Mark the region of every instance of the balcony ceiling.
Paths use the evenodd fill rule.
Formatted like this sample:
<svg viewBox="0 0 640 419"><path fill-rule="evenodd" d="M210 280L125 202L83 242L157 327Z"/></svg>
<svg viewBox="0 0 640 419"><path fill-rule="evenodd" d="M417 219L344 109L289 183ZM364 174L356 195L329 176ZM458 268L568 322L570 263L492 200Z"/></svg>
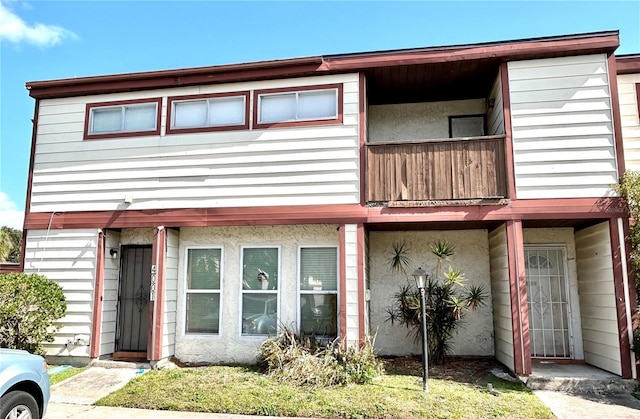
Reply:
<svg viewBox="0 0 640 419"><path fill-rule="evenodd" d="M370 105L456 100L487 97L499 70L500 60L494 58L460 61L373 68L365 71L367 78L367 89Z"/></svg>

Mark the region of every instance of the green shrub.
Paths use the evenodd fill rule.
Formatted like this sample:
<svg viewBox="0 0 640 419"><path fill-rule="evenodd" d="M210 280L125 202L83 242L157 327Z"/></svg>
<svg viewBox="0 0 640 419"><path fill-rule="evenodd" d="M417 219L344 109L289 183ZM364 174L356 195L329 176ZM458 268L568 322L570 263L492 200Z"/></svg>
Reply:
<svg viewBox="0 0 640 419"><path fill-rule="evenodd" d="M323 345L313 337L301 337L285 327L283 332L278 336L267 339L261 346L259 350L259 362L261 366L270 376L279 381L302 386L320 386L327 387L351 384L367 384L372 382L374 378L382 373L382 363L376 358L372 344L368 338L359 348L353 346L347 347L339 338L327 345Z"/></svg>
<svg viewBox="0 0 640 419"><path fill-rule="evenodd" d="M427 277L425 288L425 307L427 326L427 348L429 361L436 365L443 363L451 348L451 342L466 313L484 305L488 297L483 285L464 285L465 279L462 271L449 265L445 270L443 263L448 262L455 253L455 245L445 241L438 241L430 245L430 251L436 258L436 264L433 275ZM404 275L408 283L400 287L399 291L393 295L392 304L387 310L387 320L393 324L397 323L409 329L409 333L413 335L416 342L421 341L422 334L421 321L420 292L414 285L410 285L407 272L412 264L410 253L406 243L395 243L392 247L392 256L389 260L390 272Z"/></svg>
<svg viewBox="0 0 640 419"><path fill-rule="evenodd" d="M62 288L54 282L41 275L20 273L0 274L0 347L26 350L33 353L44 354L43 342L53 342L54 334L60 328L53 323L66 314L66 303Z"/></svg>

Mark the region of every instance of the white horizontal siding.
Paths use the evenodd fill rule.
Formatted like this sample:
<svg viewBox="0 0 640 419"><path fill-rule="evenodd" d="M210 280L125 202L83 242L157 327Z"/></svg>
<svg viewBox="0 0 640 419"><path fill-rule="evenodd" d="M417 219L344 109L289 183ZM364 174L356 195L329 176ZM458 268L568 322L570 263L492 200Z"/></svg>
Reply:
<svg viewBox="0 0 640 419"><path fill-rule="evenodd" d="M611 245L608 222L604 222L597 225L576 232L576 262L578 274L578 287L580 302L585 361L590 364L617 374L621 374L621 364L615 298Z"/></svg>
<svg viewBox="0 0 640 419"><path fill-rule="evenodd" d="M362 257L358 248L357 235L357 225L348 223L345 227L345 260L339 262L345 266L346 278L340 278L340 282L342 281L346 282L346 295L341 295L340 298L346 298L346 321L347 331L339 331L346 336L346 341L347 345L354 345L358 343L359 339L359 322L360 316L363 311L359 306L358 293L359 284L358 275L358 259Z"/></svg>
<svg viewBox="0 0 640 419"><path fill-rule="evenodd" d="M491 290L493 313L494 336L495 352L496 359L513 371L515 369L512 318L509 273L506 227L503 225L493 231L489 235L490 263Z"/></svg>
<svg viewBox="0 0 640 419"><path fill-rule="evenodd" d="M165 298L163 322L163 332L162 357L164 358L175 355L176 316L177 304L179 247L179 242L180 232L169 228L166 232L165 280Z"/></svg>
<svg viewBox="0 0 640 419"><path fill-rule="evenodd" d="M504 121L504 115L502 93L502 88L501 73L499 72L493 85L489 97L489 101L493 101L493 107L489 108L487 115L487 135L498 135L505 134Z"/></svg>
<svg viewBox="0 0 640 419"><path fill-rule="evenodd" d="M282 205L339 204L359 202L359 111L358 74L346 74L293 79L156 90L150 91L42 100L39 113L31 206L32 212L98 210L224 207ZM343 104L343 124L335 125L166 135L166 98L170 96L329 84L342 83L344 89ZM127 138L82 141L86 103L146 98L163 97L161 135ZM133 204L124 205L125 194L133 197Z"/></svg>
<svg viewBox="0 0 640 419"><path fill-rule="evenodd" d="M112 354L115 350L115 336L117 317L117 300L119 277L120 253L120 232L111 230L105 230L105 258L104 275L102 299L102 314L100 342L100 355ZM118 252L115 259L109 254L113 248Z"/></svg>
<svg viewBox="0 0 640 419"><path fill-rule="evenodd" d="M598 197L612 195L611 185L617 182L617 170L606 54L521 61L508 63L510 97L511 101L513 143L517 198L590 197Z"/></svg>
<svg viewBox="0 0 640 419"><path fill-rule="evenodd" d="M61 327L57 333L54 342L44 344L48 355L86 357L90 355L89 338L90 340L93 308L93 297L95 278L95 268L98 233L96 229L68 229L64 230L27 230L24 272L41 274L54 281L62 287L68 304L66 315L57 322ZM76 341L77 335L83 335L87 338L84 346L74 345L64 346L67 340Z"/></svg>
<svg viewBox="0 0 640 419"><path fill-rule="evenodd" d="M640 118L638 114L638 102L640 99L637 94L636 85L640 83L640 73L632 74L619 75L617 79L618 85L620 111L625 157L625 166L627 170L632 170L636 171L640 170Z"/></svg>

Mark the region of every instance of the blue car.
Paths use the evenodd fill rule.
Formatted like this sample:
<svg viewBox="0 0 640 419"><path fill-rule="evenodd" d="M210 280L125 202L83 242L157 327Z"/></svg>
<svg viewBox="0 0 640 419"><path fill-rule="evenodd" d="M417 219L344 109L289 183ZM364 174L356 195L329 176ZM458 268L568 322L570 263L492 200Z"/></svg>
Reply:
<svg viewBox="0 0 640 419"><path fill-rule="evenodd" d="M40 419L45 415L50 395L50 383L45 361L43 357L31 354L26 351L9 349L0 349L0 419Z"/></svg>

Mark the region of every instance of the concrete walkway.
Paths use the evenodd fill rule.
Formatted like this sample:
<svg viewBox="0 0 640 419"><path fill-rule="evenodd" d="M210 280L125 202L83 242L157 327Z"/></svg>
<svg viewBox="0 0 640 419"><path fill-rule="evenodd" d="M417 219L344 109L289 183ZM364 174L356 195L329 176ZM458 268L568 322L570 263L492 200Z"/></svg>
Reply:
<svg viewBox="0 0 640 419"><path fill-rule="evenodd" d="M578 418L601 419L617 419L640 418L640 400L627 393L597 394L572 394L546 390L535 390L534 392L551 410L559 419L573 419Z"/></svg>

